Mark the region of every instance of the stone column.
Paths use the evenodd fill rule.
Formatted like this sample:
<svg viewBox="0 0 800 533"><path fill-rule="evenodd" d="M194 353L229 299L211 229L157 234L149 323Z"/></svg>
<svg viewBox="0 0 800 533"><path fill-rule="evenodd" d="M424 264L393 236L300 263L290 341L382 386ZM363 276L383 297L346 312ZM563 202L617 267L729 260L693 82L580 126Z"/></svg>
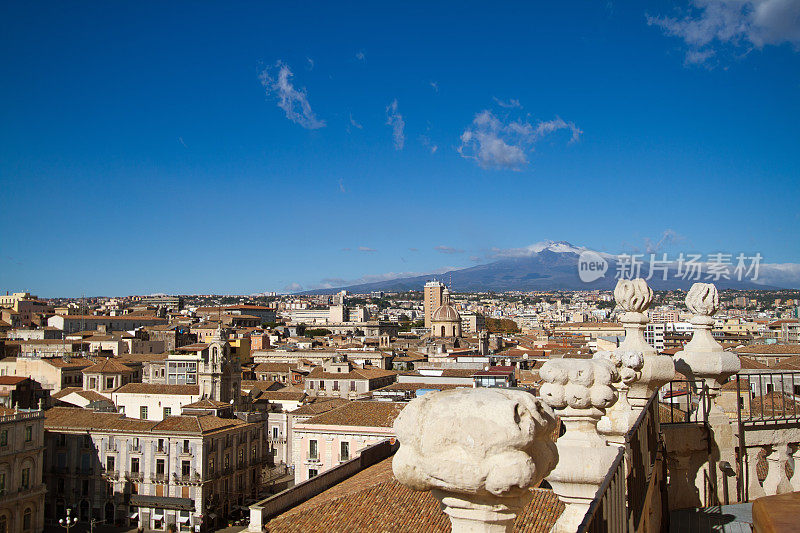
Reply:
<svg viewBox="0 0 800 533"><path fill-rule="evenodd" d="M616 367L608 361L593 359L553 359L546 362L539 371L544 383L541 388L542 399L556 411L565 427L565 433L557 441L559 461L547 480L566 507L551 531L561 533L576 531L618 453L618 447L609 447L597 431L597 423L607 408L614 404L618 396L611 384L620 379Z"/></svg>
<svg viewBox="0 0 800 533"><path fill-rule="evenodd" d="M746 467L748 475L747 493L749 501L752 501L758 498L767 495L758 478L757 469L759 447L751 447L748 451L746 459L747 462Z"/></svg>
<svg viewBox="0 0 800 533"><path fill-rule="evenodd" d="M741 369L739 358L735 353L725 351L712 335L714 321L713 316L719 308L719 299L717 289L713 284L694 283L687 295L685 304L694 315L691 320L694 331L692 338L675 356L675 368L691 380L702 379L709 397L709 402L701 402L698 406L698 420L706 420L710 432L711 450L707 466L709 478L716 481L717 491L717 500L724 503L725 494L733 502L736 498L736 479L732 476L728 476L716 466L721 461L726 461L732 465L736 464L735 449L738 445L733 425L717 401L722 384ZM703 404L708 403L708 410Z"/></svg>
<svg viewBox="0 0 800 533"><path fill-rule="evenodd" d="M800 444L795 444L792 446L793 474L790 480L790 483L793 491L800 491Z"/></svg>
<svg viewBox="0 0 800 533"><path fill-rule="evenodd" d="M625 312L620 319L625 331L625 340L619 347L620 351L627 352L641 353L643 357L643 364L637 379L630 384L627 398L633 410L637 415L644 407L655 392L662 386L674 378L675 372L675 365L672 357L658 355L655 349L647 343L644 337L644 332L649 321L646 311L651 306L653 295L652 290L642 278L630 280L620 279L615 287L614 294L616 302Z"/></svg>
<svg viewBox="0 0 800 533"><path fill-rule="evenodd" d="M393 470L397 480L415 490L429 490L441 503L445 513L449 516L453 533L511 533L517 513L533 498L529 487L536 486L553 469L557 460L557 449L552 439L555 423L552 409L527 392L497 388L460 388L426 394L411 401L395 420L394 427L400 446L393 460Z"/></svg>

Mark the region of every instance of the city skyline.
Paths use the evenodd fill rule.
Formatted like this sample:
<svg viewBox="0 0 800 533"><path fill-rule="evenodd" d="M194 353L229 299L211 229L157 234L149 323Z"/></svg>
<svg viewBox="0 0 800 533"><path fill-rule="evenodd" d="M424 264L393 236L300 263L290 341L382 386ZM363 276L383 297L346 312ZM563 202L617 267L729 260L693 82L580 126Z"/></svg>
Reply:
<svg viewBox="0 0 800 533"><path fill-rule="evenodd" d="M6 5L2 41L2 142L0 146L0 224L5 238L0 266L0 289L45 295L282 292L322 287L326 281L436 272L482 264L550 238L610 253L642 251L760 253L768 264L800 264L797 152L800 84L798 14L796 6L776 2L745 2L720 18L717 1L690 3L578 3L491 10L483 6L412 5L399 12L367 4L344 7L315 4L305 11L278 5L242 5L234 9L184 4L129 6Z"/></svg>

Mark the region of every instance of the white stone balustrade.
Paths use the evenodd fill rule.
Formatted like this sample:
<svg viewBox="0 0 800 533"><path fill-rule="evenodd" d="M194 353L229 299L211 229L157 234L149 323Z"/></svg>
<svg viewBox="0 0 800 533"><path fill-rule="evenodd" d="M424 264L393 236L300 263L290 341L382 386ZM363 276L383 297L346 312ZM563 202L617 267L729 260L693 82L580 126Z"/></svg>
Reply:
<svg viewBox="0 0 800 533"><path fill-rule="evenodd" d="M430 490L441 503L445 513L449 516L454 533L490 532L495 533L511 533L516 515L532 498L529 487L537 485L553 468L557 461L557 449L551 438L556 423L551 408L527 392L497 388L458 389L429 393L410 402L395 420L394 426L400 446L393 460L393 470L397 480L415 490Z"/></svg>
<svg viewBox="0 0 800 533"><path fill-rule="evenodd" d="M610 447L597 431L597 424L607 408L613 405L617 398L617 393L612 384L620 379L617 367L608 360L600 359L553 359L546 362L539 371L544 383L541 388L542 400L556 410L565 428L565 433L557 441L559 462L547 478L554 491L566 507L551 531L561 533L576 531L618 453L618 447Z"/></svg>
<svg viewBox="0 0 800 533"><path fill-rule="evenodd" d="M658 355L655 349L646 342L644 334L649 319L646 313L652 302L653 294L652 290L642 278L630 280L619 279L614 291L615 301L625 312L620 319L625 331L625 340L618 348L625 352L641 353L643 357L643 365L636 380L631 382L626 397L632 408L638 414L645 406L654 393L662 386L674 378L675 374L675 366L672 357Z"/></svg>
<svg viewBox="0 0 800 533"><path fill-rule="evenodd" d="M626 447L625 436L637 419L638 411L634 410L628 399L629 386L641 377L641 372L644 362L643 353L635 352L622 349L618 349L614 351L600 351L594 354L593 358L607 361L616 367L620 380L611 384L617 391L618 400L606 410L606 414L600 419L597 426L598 430L606 439L608 443L621 447Z"/></svg>

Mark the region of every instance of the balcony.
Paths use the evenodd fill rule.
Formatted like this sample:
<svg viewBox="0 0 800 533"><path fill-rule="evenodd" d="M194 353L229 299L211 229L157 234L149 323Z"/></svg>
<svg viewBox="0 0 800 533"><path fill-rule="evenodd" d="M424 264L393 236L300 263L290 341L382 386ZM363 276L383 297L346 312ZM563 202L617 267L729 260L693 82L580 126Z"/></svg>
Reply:
<svg viewBox="0 0 800 533"><path fill-rule="evenodd" d="M128 446L128 451L131 453L142 453L142 447L140 443L136 444L130 443Z"/></svg>
<svg viewBox="0 0 800 533"><path fill-rule="evenodd" d="M120 475L119 471L115 470L111 470L103 469L101 471L101 475L105 478L111 480L118 480Z"/></svg>
<svg viewBox="0 0 800 533"><path fill-rule="evenodd" d="M158 473L154 474L151 474L150 478L151 482L156 483L163 484L167 482L168 478L167 474L163 473Z"/></svg>
<svg viewBox="0 0 800 533"><path fill-rule="evenodd" d="M198 484L202 482L202 478L196 470L188 474L179 473L173 473L173 482L176 484L186 484L184 485Z"/></svg>
<svg viewBox="0 0 800 533"><path fill-rule="evenodd" d="M126 472L125 477L125 479L130 481L133 482L139 482L143 481L144 477L142 472Z"/></svg>

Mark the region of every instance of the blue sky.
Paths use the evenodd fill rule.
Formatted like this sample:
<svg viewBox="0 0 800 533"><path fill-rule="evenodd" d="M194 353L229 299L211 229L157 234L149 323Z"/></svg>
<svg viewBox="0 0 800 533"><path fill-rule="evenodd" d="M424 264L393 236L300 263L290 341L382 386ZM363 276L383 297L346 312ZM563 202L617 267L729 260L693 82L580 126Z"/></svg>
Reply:
<svg viewBox="0 0 800 533"><path fill-rule="evenodd" d="M691 2L528 2L312 3L4 3L0 20L0 235L0 289L56 295L282 291L407 272L431 272L489 261L501 251L552 238L614 253L645 248L660 241L666 251L760 252L769 263L800 263L800 52L800 2L783 0L701 1Z"/></svg>

